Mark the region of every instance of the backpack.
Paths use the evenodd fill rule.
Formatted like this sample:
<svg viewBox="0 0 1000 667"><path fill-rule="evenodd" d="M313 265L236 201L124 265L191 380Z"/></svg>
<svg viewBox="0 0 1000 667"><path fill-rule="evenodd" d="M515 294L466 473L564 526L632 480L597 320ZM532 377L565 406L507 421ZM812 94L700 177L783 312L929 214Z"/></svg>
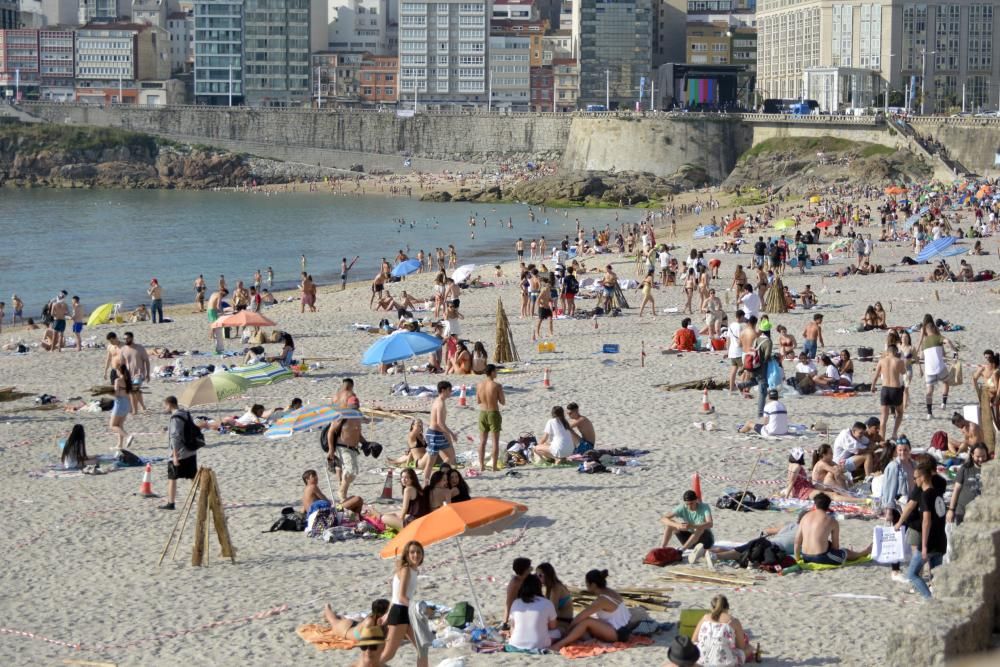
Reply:
<svg viewBox="0 0 1000 667"><path fill-rule="evenodd" d="M682 553L677 549L670 547L664 548L655 548L648 552L642 563L661 567L678 562L682 560Z"/></svg>
<svg viewBox="0 0 1000 667"><path fill-rule="evenodd" d="M445 620L451 627L462 628L473 621L474 615L474 606L464 601L456 604L446 616Z"/></svg>
<svg viewBox="0 0 1000 667"><path fill-rule="evenodd" d="M281 517L273 523L269 530L264 532L291 531L301 532L305 530L306 524L306 519L302 514L297 512L291 507L284 507L281 512Z"/></svg>
<svg viewBox="0 0 1000 667"><path fill-rule="evenodd" d="M579 283L577 279L573 276L566 276L564 279L564 289L565 293L572 294L577 294L579 287Z"/></svg>
<svg viewBox="0 0 1000 667"><path fill-rule="evenodd" d="M759 369L761 364L760 353L755 344L753 351L743 354L743 366L745 370L751 371Z"/></svg>
<svg viewBox="0 0 1000 667"><path fill-rule="evenodd" d="M321 431L320 436L321 448L324 453L329 453L328 446L328 434L333 422L331 422L324 426ZM336 433L334 437L336 443L336 438L340 433Z"/></svg>
<svg viewBox="0 0 1000 667"><path fill-rule="evenodd" d="M119 465L127 467L136 467L144 465L144 461L138 456L126 449L120 449L115 460Z"/></svg>
<svg viewBox="0 0 1000 667"><path fill-rule="evenodd" d="M747 512L755 510L765 510L769 508L771 502L766 498L758 499L753 493L748 491L744 495L739 492L726 493L719 498L716 503L716 507L720 509L729 509L736 510L738 506L740 511ZM742 495L742 503L739 501Z"/></svg>
<svg viewBox="0 0 1000 667"><path fill-rule="evenodd" d="M185 415L175 414L173 418L181 419L183 423L183 436L185 449L194 452L201 448L205 445L205 441L204 436L201 430L195 423L189 412Z"/></svg>

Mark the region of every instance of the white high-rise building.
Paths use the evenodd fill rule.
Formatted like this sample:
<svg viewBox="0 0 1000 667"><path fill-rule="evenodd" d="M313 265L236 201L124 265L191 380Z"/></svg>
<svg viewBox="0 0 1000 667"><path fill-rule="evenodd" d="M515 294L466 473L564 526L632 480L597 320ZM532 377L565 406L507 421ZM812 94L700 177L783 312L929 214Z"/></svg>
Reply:
<svg viewBox="0 0 1000 667"><path fill-rule="evenodd" d="M377 55L387 55L393 53L390 37L389 6L393 0L328 0L328 28L326 50L333 52L367 52Z"/></svg>
<svg viewBox="0 0 1000 667"><path fill-rule="evenodd" d="M131 16L131 0L79 0L79 10L78 19L80 24L84 25L95 21L106 22L114 21Z"/></svg>
<svg viewBox="0 0 1000 667"><path fill-rule="evenodd" d="M400 104L412 103L415 96L420 105L446 106L455 105L485 107L487 102L488 77L487 59L488 55L489 23L492 12L492 0L440 0L436 2L424 2L401 0L399 19Z"/></svg>

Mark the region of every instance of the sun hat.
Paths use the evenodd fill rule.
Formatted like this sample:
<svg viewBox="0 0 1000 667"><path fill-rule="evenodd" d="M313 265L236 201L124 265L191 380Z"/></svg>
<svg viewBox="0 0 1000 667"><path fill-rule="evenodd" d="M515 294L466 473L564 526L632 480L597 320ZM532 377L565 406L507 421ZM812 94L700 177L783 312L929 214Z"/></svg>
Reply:
<svg viewBox="0 0 1000 667"><path fill-rule="evenodd" d="M383 645L385 641L384 633L378 625L368 627L360 631L360 638L355 643L357 647L378 646Z"/></svg>
<svg viewBox="0 0 1000 667"><path fill-rule="evenodd" d="M678 635L673 640L668 651L668 659L673 663L682 667L695 665L701 655L700 651L697 646L693 643L689 637L682 635Z"/></svg>
<svg viewBox="0 0 1000 667"><path fill-rule="evenodd" d="M764 332L768 332L772 330L772 324L770 320L766 320L759 323L758 327L760 331Z"/></svg>

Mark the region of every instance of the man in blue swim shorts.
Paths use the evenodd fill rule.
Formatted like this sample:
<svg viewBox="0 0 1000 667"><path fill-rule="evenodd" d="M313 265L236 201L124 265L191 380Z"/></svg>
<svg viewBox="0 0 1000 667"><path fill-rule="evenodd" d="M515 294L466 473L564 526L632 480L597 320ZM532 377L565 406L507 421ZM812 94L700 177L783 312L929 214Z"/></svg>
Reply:
<svg viewBox="0 0 1000 667"><path fill-rule="evenodd" d="M815 509L804 516L801 520L794 539L794 553L796 560L814 564L838 566L871 554L872 544L859 553L839 546L839 523L829 511L831 499L826 493L819 493L814 497Z"/></svg>
<svg viewBox="0 0 1000 667"><path fill-rule="evenodd" d="M442 381L437 384L438 395L432 405L428 429L425 433L426 447L426 461L423 481L425 486L429 481L434 467L440 458L451 464L455 463L454 443L456 439L455 433L448 428L446 424L447 413L446 402L452 391L452 384L447 381Z"/></svg>

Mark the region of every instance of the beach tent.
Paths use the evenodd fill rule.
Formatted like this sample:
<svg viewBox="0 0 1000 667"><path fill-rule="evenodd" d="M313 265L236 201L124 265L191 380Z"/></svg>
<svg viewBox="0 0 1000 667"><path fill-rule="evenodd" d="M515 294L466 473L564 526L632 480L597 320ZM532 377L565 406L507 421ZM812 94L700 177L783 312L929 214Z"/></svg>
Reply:
<svg viewBox="0 0 1000 667"><path fill-rule="evenodd" d="M109 322L115 315L120 305L115 303L105 303L95 309L90 315L86 324L91 327Z"/></svg>

